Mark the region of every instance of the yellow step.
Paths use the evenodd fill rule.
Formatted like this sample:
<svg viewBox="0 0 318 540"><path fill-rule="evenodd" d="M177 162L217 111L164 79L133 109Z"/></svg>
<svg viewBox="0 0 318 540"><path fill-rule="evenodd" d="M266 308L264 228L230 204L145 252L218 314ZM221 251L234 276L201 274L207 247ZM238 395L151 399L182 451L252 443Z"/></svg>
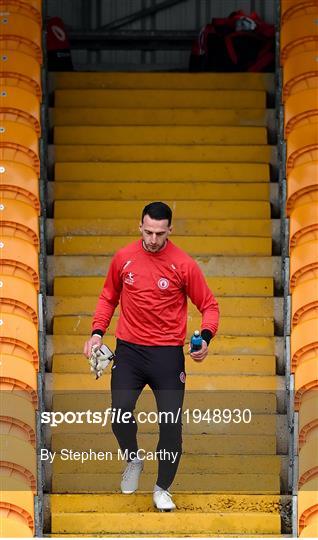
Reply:
<svg viewBox="0 0 318 540"><path fill-rule="evenodd" d="M183 474L178 472L178 475L173 484L173 490L183 491L196 490L224 493L226 492L246 494L251 493L278 494L280 490L280 480L279 475L267 474L240 474L234 473L230 474L213 474L206 472L199 474ZM52 493L76 493L114 491L118 491L121 477L120 473L115 474L111 471L104 473L100 472L91 474L81 471L77 473L68 473L58 474L54 473L52 480ZM139 489L143 491L150 491L152 490L156 480L155 474L151 475L143 474L139 484Z"/></svg>
<svg viewBox="0 0 318 540"><path fill-rule="evenodd" d="M230 317L222 316L220 322L218 335L232 335L261 336L274 336L274 323L273 318L255 317ZM91 333L92 316L78 315L76 316L62 316L54 318L53 327L53 334L80 335L86 335ZM188 325L187 338L189 340L195 329L200 328L202 318L189 316L188 319ZM115 330L118 322L118 317L113 317L110 325L107 331L107 335L114 335Z"/></svg>
<svg viewBox="0 0 318 540"><path fill-rule="evenodd" d="M230 297L230 298L221 296L217 298L222 317L272 317L274 312L274 301L272 297ZM92 315L95 310L97 300L96 295L92 296L62 296L48 297L53 306L53 313L56 317L66 315ZM189 316L197 316L199 312L195 306L189 300L188 305L188 312ZM118 308L115 312L115 317L119 313Z"/></svg>
<svg viewBox="0 0 318 540"><path fill-rule="evenodd" d="M126 534L116 534L112 533L108 534L105 533L101 534L94 534L94 538L153 538L153 534L149 533L149 534L134 533ZM239 534L240 538L277 538L277 535L263 534ZM62 536L66 538L79 537L87 537L91 538L91 534L66 534L66 533ZM207 538L206 534L191 533L191 538ZM167 538L166 534L156 533L156 538ZM169 538L180 538L180 535L177 533L173 534L169 534ZM225 538L237 538L238 534L227 534ZM60 534L49 534L45 536L54 538L55 537L60 537ZM212 537L219 538L217 537L224 538L224 534L217 534L215 533ZM291 535L280 535L280 538L291 538Z"/></svg>
<svg viewBox="0 0 318 540"><path fill-rule="evenodd" d="M57 162L55 165L55 181L73 181L81 182L85 181L94 182L167 182L212 182L216 181L233 182L268 182L270 178L269 165L264 163L232 163L228 162L222 163L203 163L189 162L172 164L168 162L155 163L147 162L130 163L116 162L97 163L92 162L62 163Z"/></svg>
<svg viewBox="0 0 318 540"><path fill-rule="evenodd" d="M235 297L240 296L253 297L266 297L273 296L273 278L267 277L207 277L206 280L209 286L216 297L221 296ZM72 277L56 277L54 281L54 294L58 296L68 296L70 295L79 296L83 293L89 296L96 296L97 302L97 296L101 293L105 278L104 276L100 277L81 277L76 276Z"/></svg>
<svg viewBox="0 0 318 540"><path fill-rule="evenodd" d="M277 409L276 401L277 397L275 393L266 392L243 392L243 391L227 393L220 391L214 392L212 397L208 396L208 392L187 391L185 397L184 406L184 410L187 408L191 411L198 408L203 411L209 408L231 409L240 408L241 410L250 409L252 414L265 413L275 414ZM85 392L85 390L76 390L74 393L67 390L62 390L54 394L52 404L50 410L62 412L67 411L89 410L94 411L102 410L111 406L111 401L110 390ZM149 412L156 410L156 404L152 393L144 391L137 402L138 410ZM235 450L232 454L236 454Z"/></svg>
<svg viewBox="0 0 318 540"><path fill-rule="evenodd" d="M178 475L185 475L191 473L201 475L206 472L217 475L244 474L248 474L253 475L258 474L279 476L281 468L281 457L268 455L236 455L218 456L202 454L185 454L180 461L178 469ZM52 475L77 473L90 474L104 474L108 473L116 474L121 473L125 464L121 459L118 459L118 452L106 454L106 450L99 460L93 453L90 457L93 459L82 461L80 456L76 456L76 459L68 459L74 456L68 452L55 455L52 465ZM143 475L150 475L157 472L158 461L154 460L147 460ZM114 496L114 500L109 499L109 511L122 511L120 498ZM139 506L138 511L147 511L146 500L142 499L144 506ZM67 503L67 511L70 511L70 507ZM132 504L127 501L128 508ZM84 511L84 504L81 510ZM131 506L132 510L135 505ZM200 508L202 511L205 507ZM174 486L174 490L178 489Z"/></svg>
<svg viewBox="0 0 318 540"><path fill-rule="evenodd" d="M253 354L270 355L275 354L275 342L273 337L261 337L257 336L252 337L248 336L217 336L213 340L213 346L209 348L211 354L224 354L228 355L247 354ZM54 354L62 354L82 352L86 336L77 336L55 335L52 337L53 341L53 350ZM115 344L115 339L111 336L107 336L107 343L109 347L114 348ZM185 353L189 352L187 343L184 348Z"/></svg>
<svg viewBox="0 0 318 540"><path fill-rule="evenodd" d="M188 375L186 385L188 391L206 392L211 390L216 391L233 392L231 391L270 392L275 393L278 388L281 381L277 376L249 376L239 375L235 376L219 375L195 375ZM74 391L84 390L88 392L93 391L99 392L110 388L110 380L111 376L108 370L98 381L89 371L89 367L87 362L88 370L87 374L75 374L55 373L50 375L50 387L52 391L57 392L61 390Z"/></svg>
<svg viewBox="0 0 318 540"><path fill-rule="evenodd" d="M262 90L184 90L146 89L148 90L131 89L127 90L123 89L110 90L106 89L81 90L75 89L70 90L55 90L55 107L72 107L145 108L228 108L232 109L235 108L266 108L266 92Z"/></svg>
<svg viewBox="0 0 318 540"><path fill-rule="evenodd" d="M251 421L247 423L240 421L241 414L233 413L233 417L234 421L217 423L220 416L216 415L217 421L213 421L213 412L206 414L204 410L198 414L198 411L190 413L186 409L184 415L181 415L183 424L183 434L194 435L206 434L213 435L227 435L231 436L242 435L276 435L276 415L262 415L250 413ZM98 423L91 423L87 421L84 414L81 418L81 422L68 423L64 422L51 428L51 433L58 434L76 434L80 436L89 434L93 437L112 433L111 420L107 421L106 425ZM145 411L142 411L134 416L138 425L138 433L143 433L154 434L158 433L158 425L154 414L151 422L148 422ZM201 416L207 419L199 421ZM138 414L140 414L141 421L138 420ZM100 412L103 419L103 410Z"/></svg>
<svg viewBox="0 0 318 540"><path fill-rule="evenodd" d="M209 355L204 362L200 363L193 362L189 357L186 357L186 373L193 373L220 374L234 374L275 375L276 371L276 365L275 356L267 355L245 355L237 356L215 355ZM87 360L83 354L57 354L53 356L52 367L52 372L59 373L87 373L88 365Z"/></svg>
<svg viewBox="0 0 318 540"><path fill-rule="evenodd" d="M237 237L204 237L206 236L195 237L173 236L173 241L177 246L191 255L236 255L241 256L245 255L266 256L270 256L272 252L272 238L239 237L239 243ZM64 236L62 237L55 237L54 244L54 255L111 255L116 251L140 237L110 236Z"/></svg>
<svg viewBox="0 0 318 540"><path fill-rule="evenodd" d="M182 89L186 88L199 89L241 89L270 90L274 83L273 74L269 73L185 73L162 72L158 73L153 72L147 73L121 72L82 72L62 73L58 73L50 74L54 82L54 88L82 89L95 88L111 88L118 89L125 88L129 89L138 88L152 88L156 89L165 88L170 88Z"/></svg>
<svg viewBox="0 0 318 540"><path fill-rule="evenodd" d="M102 534L94 534L94 538L153 538L153 534L143 534L139 533L133 534L134 533L126 534L116 534L112 533L108 534L104 533ZM240 534L239 537L242 538L277 538L277 535L263 534ZM66 538L79 537L87 537L91 538L91 534L66 534L66 533L62 536ZM191 533L191 538L207 538L206 534ZM179 533L169 534L169 538L180 538ZM156 533L156 538L167 538L166 534ZM236 538L239 536L236 534L227 534L225 538ZM58 538L61 535L57 534L47 534L46 536L54 538L54 537ZM212 537L219 538L217 537L224 538L224 534L217 534L215 533ZM279 538L290 538L293 536L286 534L288 535L280 535Z"/></svg>
<svg viewBox="0 0 318 540"><path fill-rule="evenodd" d="M199 453L228 455L229 454L245 454L257 455L261 454L276 455L276 435L242 435L217 435L205 434L195 435L184 434L183 439L183 449L184 453L188 453L195 454ZM51 450L59 452L64 448L69 448L75 451L86 451L90 448L95 451L104 451L117 452L118 444L116 439L112 433L91 436L91 434L57 434L53 433L51 441ZM138 436L139 447L149 451L154 451L158 438L158 434L150 434L140 433Z"/></svg>
<svg viewBox="0 0 318 540"><path fill-rule="evenodd" d="M56 201L54 207L54 212L55 218L78 218L79 215L85 218L89 218L96 219L96 216L107 216L107 218L133 218L139 221L143 207L150 201L88 201L83 205L82 201L71 200L73 201ZM270 219L270 203L262 201L242 201L238 204L234 201L200 201L200 219L208 218L223 219L225 215L227 219L237 219L241 218L248 219ZM174 201L166 200L165 202L172 207L175 219L195 219L198 215L198 210L192 201Z"/></svg>
<svg viewBox="0 0 318 540"><path fill-rule="evenodd" d="M277 383L278 389L274 391L267 390L262 392L249 389L245 390L240 389L227 392L221 390L209 391L190 390L187 385L184 402L184 410L188 408L191 411L195 409L199 409L203 411L216 408L224 409L229 408L233 411L235 408L244 409L250 409L253 414L275 414L277 410L277 400L284 395L284 380L280 379ZM72 391L68 389L64 390L55 391L50 404L50 410L63 412L70 411L80 411L87 410L96 411L103 410L111 406L111 395L110 391L99 385L98 390L95 386L94 390L88 391L78 388ZM152 392L144 390L138 400L136 410L149 412L156 410L156 406L155 399ZM49 390L46 395L48 398L52 383L52 374L46 373L46 385ZM88 368L88 362L87 364L86 373Z"/></svg>
<svg viewBox="0 0 318 540"><path fill-rule="evenodd" d="M162 513L158 512L140 513L103 513L99 512L87 513L74 513L70 515L66 513L52 514L52 532L67 533L89 533L93 536L96 532L117 533L143 533L148 532L155 533L166 533L167 537L171 533L177 533L181 535L190 535L194 532L199 531L208 535L215 533L262 533L280 535L280 515L265 513L249 513L241 511L237 513L198 513L194 515L186 512Z"/></svg>
<svg viewBox="0 0 318 540"><path fill-rule="evenodd" d="M247 256L249 257L235 256L220 257L218 256L210 256L206 257L193 257L206 276L243 277L272 277L279 289L281 284L280 273L281 260L279 256L263 257ZM105 276L109 268L112 256L96 256L92 255L64 256L51 256L47 259L49 264L48 269L49 273L48 277L50 286L56 276ZM49 235L53 236L49 230Z"/></svg>
<svg viewBox="0 0 318 540"><path fill-rule="evenodd" d="M73 126L58 126L54 128L54 144L61 144L131 144L220 144L224 145L229 144L238 144L242 145L255 144L267 144L267 129L264 127L200 126L87 126L76 126L76 130Z"/></svg>
<svg viewBox="0 0 318 540"><path fill-rule="evenodd" d="M107 162L111 161L122 162L139 162L143 161L158 162L195 162L199 163L206 162L267 163L274 163L276 160L276 147L268 145L254 145L250 146L244 145L239 146L229 145L224 146L218 145L118 145L55 145L54 149L55 159L56 162L83 162L98 161Z"/></svg>
<svg viewBox="0 0 318 540"><path fill-rule="evenodd" d="M93 108L81 107L80 116L76 108L58 107L50 110L53 126L88 125L123 125L197 125L260 126L267 126L269 118L270 111L264 108L252 109L233 109L191 108L169 108L165 109L151 108L110 108Z"/></svg>
<svg viewBox="0 0 318 540"><path fill-rule="evenodd" d="M271 220L238 220L224 219L216 220L210 219L186 220L173 220L173 232L177 235L193 235L213 234L217 236L225 236L230 235L243 236L272 237L272 225ZM72 234L121 235L119 234L127 235L136 234L137 224L135 219L103 219L99 218L93 219L85 219L81 218L73 219L55 219L52 224L54 228L54 235L61 236L67 234ZM55 193L58 193L58 184L55 187Z"/></svg>
<svg viewBox="0 0 318 540"><path fill-rule="evenodd" d="M132 494L128 497L121 494L112 494L108 493L100 494L85 494L81 495L73 494L51 494L49 500L51 509L53 513L89 512L95 512L97 507L102 512L108 511L113 513L126 511L139 513L153 511L153 505L150 493L139 493ZM275 514L279 514L278 508L281 503L281 497L278 495L242 495L234 494L230 498L228 495L194 492L191 489L190 492L180 493L175 493L174 498L179 511L208 512L214 512L218 511L227 512L235 512L239 511L243 508L250 512L262 512L266 511ZM258 459L264 460L273 466L277 456L219 456L215 457L205 456L201 457L214 460L229 462L233 459L251 460L251 465ZM180 469L184 460L193 458L194 456L184 456L180 462Z"/></svg>
<svg viewBox="0 0 318 540"><path fill-rule="evenodd" d="M279 515L279 508L281 504L281 497L278 495L248 495L230 494L232 496L220 494L204 494L199 492L185 493L174 493L174 499L178 508L177 512L181 511L188 512L241 512L243 507L249 513L267 512L274 515ZM138 515L139 512L153 512L153 506L151 493L143 493L133 494L128 497L121 494L115 494L106 493L102 494L51 494L49 501L51 509L54 514L62 513L83 512L81 513L96 512L96 507L101 512L117 512L120 514L123 512L134 512ZM250 459L254 458L250 455Z"/></svg>
<svg viewBox="0 0 318 540"><path fill-rule="evenodd" d="M193 183L188 182L166 183L156 182L149 183L141 182L137 184L125 182L108 183L98 182L53 182L54 194L54 200L90 200L93 193L95 199L100 200L145 200L143 199L155 200L159 192L162 199L173 198L176 200L183 200L186 192L188 201L192 200L195 205L199 205L198 200L209 200L246 201L251 200L264 201L268 201L270 196L270 187L269 183L228 183Z"/></svg>

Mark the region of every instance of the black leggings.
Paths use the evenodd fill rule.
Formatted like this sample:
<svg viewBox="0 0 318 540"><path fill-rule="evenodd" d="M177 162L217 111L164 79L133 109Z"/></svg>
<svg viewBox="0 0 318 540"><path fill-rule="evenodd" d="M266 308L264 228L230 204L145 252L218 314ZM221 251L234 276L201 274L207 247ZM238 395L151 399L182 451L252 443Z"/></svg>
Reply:
<svg viewBox="0 0 318 540"><path fill-rule="evenodd" d="M122 452L134 453L138 450L137 437L137 424L133 414L137 400L144 387L148 384L155 396L157 407L161 420L159 424L159 441L156 449L159 463L157 485L163 489L168 489L175 477L182 452L182 411L185 383L185 360L182 346L146 346L138 345L117 339L116 356L111 372L112 409L118 409L112 428ZM170 452L178 452L175 460L167 458ZM121 415L130 411L131 414L125 415L126 422L120 420ZM160 414L165 412L170 414Z"/></svg>

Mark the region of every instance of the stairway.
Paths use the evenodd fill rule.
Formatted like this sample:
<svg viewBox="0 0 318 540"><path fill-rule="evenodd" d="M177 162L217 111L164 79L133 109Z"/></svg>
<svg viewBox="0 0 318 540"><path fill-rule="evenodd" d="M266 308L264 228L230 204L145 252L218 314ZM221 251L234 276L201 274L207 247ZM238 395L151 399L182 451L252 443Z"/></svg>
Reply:
<svg viewBox="0 0 318 540"><path fill-rule="evenodd" d="M221 319L219 333L210 346L208 358L201 365L187 358L187 392L184 409L251 409L251 423L197 422L190 412L190 422L184 422L184 454L172 489L178 510L172 514L154 512L151 495L157 462L147 461L138 494L126 496L119 493L120 474L125 464L115 459L82 462L62 459L61 450L117 452L117 444L109 425L64 423L45 430L47 447L57 453L52 465L45 464L48 491L47 500L51 520L47 517L47 532L51 536L174 536L277 536L288 532L287 466L287 433L284 396L281 278L279 236L279 208L275 144L275 111L267 107L274 83L272 74L65 73L52 76L51 85L55 93L55 106L49 113L54 132L54 144L49 149L50 173L48 209L52 216L47 222L48 256L48 290L46 399L48 410L67 411L103 410L110 405L109 373L96 382L81 351L90 331L91 318L112 254L138 236L138 225L142 208L151 200L163 200L172 207L174 215L174 233L171 240L198 260L220 305ZM155 450L157 425L143 423L139 430L140 447ZM155 410L152 394L144 392L137 404L137 410ZM188 337L201 324L198 312L190 304ZM105 342L113 348L116 313Z"/></svg>

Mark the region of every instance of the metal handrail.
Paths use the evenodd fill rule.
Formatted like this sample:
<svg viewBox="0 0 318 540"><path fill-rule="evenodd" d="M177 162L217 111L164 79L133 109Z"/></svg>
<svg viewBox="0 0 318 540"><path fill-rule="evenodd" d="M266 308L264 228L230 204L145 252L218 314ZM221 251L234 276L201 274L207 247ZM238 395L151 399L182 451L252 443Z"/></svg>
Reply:
<svg viewBox="0 0 318 540"><path fill-rule="evenodd" d="M297 507L297 465L298 443L298 431L297 427L298 419L298 414L295 413L294 403L295 391L295 382L294 375L291 371L290 337L291 331L291 298L289 286L290 269L289 246L289 220L286 212L287 190L286 167L286 143L284 139L284 108L282 104L282 98L283 78L282 69L280 65L280 40L281 18L281 4L280 0L276 0L276 19L277 23L276 40L276 83L277 87L276 98L276 110L278 114L277 120L278 130L279 187L280 197L281 219L282 271L282 278L284 298L284 358L285 372L286 402L288 429L288 454L289 458L288 473L288 491L292 496L292 533L293 537L297 537L298 526Z"/></svg>

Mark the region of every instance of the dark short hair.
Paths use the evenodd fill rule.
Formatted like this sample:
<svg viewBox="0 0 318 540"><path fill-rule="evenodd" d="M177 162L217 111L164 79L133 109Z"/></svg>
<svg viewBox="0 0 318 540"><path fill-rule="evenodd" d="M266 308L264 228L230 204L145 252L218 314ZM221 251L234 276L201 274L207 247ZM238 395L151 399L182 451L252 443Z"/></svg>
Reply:
<svg viewBox="0 0 318 540"><path fill-rule="evenodd" d="M149 215L152 219L159 220L167 219L168 221L168 225L170 226L171 225L172 217L172 211L170 207L166 204L162 202L153 202L145 206L142 213L141 221L142 223L145 215Z"/></svg>

